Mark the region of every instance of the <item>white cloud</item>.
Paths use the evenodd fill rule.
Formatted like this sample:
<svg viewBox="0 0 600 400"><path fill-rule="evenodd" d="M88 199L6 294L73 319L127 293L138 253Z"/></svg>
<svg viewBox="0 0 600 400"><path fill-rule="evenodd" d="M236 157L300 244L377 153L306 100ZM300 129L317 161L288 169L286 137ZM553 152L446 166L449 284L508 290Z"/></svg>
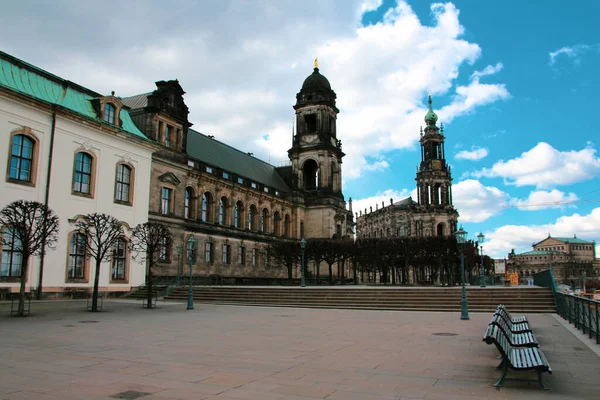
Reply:
<svg viewBox="0 0 600 400"><path fill-rule="evenodd" d="M554 187L560 185L567 185L594 178L600 173L600 158L596 157L596 150L590 147L577 151L573 150L562 152L557 150L547 143L541 141L532 149L521 154L521 156L507 161L498 161L490 169L486 168L471 174L476 177L500 177L504 179L505 184L520 186L531 185L541 189Z"/></svg>
<svg viewBox="0 0 600 400"><path fill-rule="evenodd" d="M390 205L390 201L392 198L395 203L410 196L416 201L416 189L411 191L407 189L397 190L389 189L367 198L353 200L353 212L358 213L362 212L364 214L366 209L369 213L371 209L382 208L382 205L386 207Z"/></svg>
<svg viewBox="0 0 600 400"><path fill-rule="evenodd" d="M471 79L479 81L480 78L484 76L496 74L498 72L503 69L503 65L500 61L494 66L490 65L486 66L483 70L479 71L475 71L471 76Z"/></svg>
<svg viewBox="0 0 600 400"><path fill-rule="evenodd" d="M495 187L482 185L478 180L468 179L459 182L452 186L453 204L460 214L459 219L460 223L467 222L482 222L495 215L501 213L503 207L507 205L509 198L508 194Z"/></svg>
<svg viewBox="0 0 600 400"><path fill-rule="evenodd" d="M600 48L600 42L592 45L583 44L579 44L569 47L563 47L555 51L549 53L550 60L549 62L550 66L554 65L559 57L559 56L563 55L577 63L581 62L581 57L584 53L593 48Z"/></svg>
<svg viewBox="0 0 600 400"><path fill-rule="evenodd" d="M486 148L482 148L472 147L471 151L465 150L463 150L457 153L455 157L457 159L462 159L474 161L483 159L484 158L488 155L488 151Z"/></svg>
<svg viewBox="0 0 600 400"><path fill-rule="evenodd" d="M485 253L496 258L505 258L509 252L514 248L517 253L531 250L532 244L540 241L547 237L549 233L553 236L558 237L572 237L576 234L578 238L591 241L600 236L600 208L596 208L586 215L575 214L568 216L564 216L559 218L553 223L545 225L533 225L529 226L521 225L506 225L498 228L491 232L485 232L486 238L486 242L484 248Z"/></svg>
<svg viewBox="0 0 600 400"><path fill-rule="evenodd" d="M419 129L426 111L426 95L429 90L434 95L453 94L452 101L443 107L434 100L440 118L445 122L495 101L510 97L504 84L481 84L479 78L497 72L502 63L486 67L464 86L455 86L461 66L474 64L481 55L481 47L462 38L464 29L459 20L459 10L451 3L430 5L432 18L423 23L408 4L402 0L386 12L383 21L369 26L361 26L361 15L382 6L381 0L307 0L300 2L249 2L237 0L202 3L201 8L194 0L181 0L175 8L150 1L141 13L137 3L106 0L100 3L58 1L33 7L14 1L4 8L6 23L0 24L0 48L67 79L103 93L113 90L122 97L154 90L154 81L178 78L186 93L185 97L195 129L215 135L218 139L264 159L285 160L290 143L294 99L305 78L312 72L312 60L317 57L338 96L338 132L347 156L344 160L344 180L358 177L364 171L387 168L386 153L398 149L414 147L419 140ZM107 22L102 11L116 8L120 11ZM103 35L97 35L97 26L102 26Z"/></svg>
<svg viewBox="0 0 600 400"><path fill-rule="evenodd" d="M534 211L552 208L557 208L574 207L573 203L580 199L573 193L566 194L563 192L556 189L548 191L532 191L527 199L511 199L510 204L522 210L527 210Z"/></svg>

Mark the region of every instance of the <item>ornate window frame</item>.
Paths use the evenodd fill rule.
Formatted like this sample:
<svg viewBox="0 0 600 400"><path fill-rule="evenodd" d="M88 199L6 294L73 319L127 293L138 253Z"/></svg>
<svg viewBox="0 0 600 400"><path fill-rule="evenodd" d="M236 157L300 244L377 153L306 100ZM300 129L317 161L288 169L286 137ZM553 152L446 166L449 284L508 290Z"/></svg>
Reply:
<svg viewBox="0 0 600 400"><path fill-rule="evenodd" d="M74 153L72 172L71 194L77 196L89 198L95 198L96 169L97 165L97 157L92 151L84 149L77 149ZM91 158L90 177L89 187L90 187L89 193L80 192L75 190L75 186L77 173L77 158L78 154L83 154L87 155Z"/></svg>
<svg viewBox="0 0 600 400"><path fill-rule="evenodd" d="M123 205L132 206L133 205L135 182L135 167L129 163L121 161L117 163L115 169L115 181L114 198L113 196L114 203ZM119 181L119 167L129 168L129 180L128 201L121 200L116 197L119 193L119 189L118 191L119 184L126 184Z"/></svg>
<svg viewBox="0 0 600 400"><path fill-rule="evenodd" d="M69 276L69 271L71 260L71 250L72 242L75 236L79 234L84 236L84 240L88 240L82 232L74 230L69 232L67 236L66 262L65 273L65 283L89 283L90 259L85 253L85 247L83 248L84 254L77 254L76 257L83 257L83 278L74 278Z"/></svg>

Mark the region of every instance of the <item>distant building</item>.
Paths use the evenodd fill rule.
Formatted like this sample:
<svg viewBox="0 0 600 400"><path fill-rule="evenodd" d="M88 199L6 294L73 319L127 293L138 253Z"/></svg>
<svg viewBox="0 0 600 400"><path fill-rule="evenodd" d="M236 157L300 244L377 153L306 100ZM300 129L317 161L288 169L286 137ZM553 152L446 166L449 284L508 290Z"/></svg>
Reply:
<svg viewBox="0 0 600 400"><path fill-rule="evenodd" d="M420 147L421 161L416 173L417 191L417 201L410 197L394 203L391 198L389 204L377 204L367 209L356 212L357 222L356 238L373 238L447 236L453 235L456 230L458 214L452 203L452 180L450 168L446 163L443 124L439 129L436 125L438 118L432 108L431 95L428 99L429 109L425 117L426 126L425 131L421 130Z"/></svg>
<svg viewBox="0 0 600 400"><path fill-rule="evenodd" d="M554 237L550 236L532 245L533 250L515 255L514 250L508 254L507 267L510 272L518 272L521 278L525 280L535 273L547 269L552 269L554 277L557 282L569 284L578 284L583 277L594 279L600 278L600 262L596 259L595 248L595 241L589 241L580 239L575 236L571 238L563 237Z"/></svg>

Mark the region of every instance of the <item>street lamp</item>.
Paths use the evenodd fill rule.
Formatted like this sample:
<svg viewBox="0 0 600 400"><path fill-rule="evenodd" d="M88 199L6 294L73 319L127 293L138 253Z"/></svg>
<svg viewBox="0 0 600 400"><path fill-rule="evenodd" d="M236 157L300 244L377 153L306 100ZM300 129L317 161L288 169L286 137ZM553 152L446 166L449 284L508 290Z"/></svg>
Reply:
<svg viewBox="0 0 600 400"><path fill-rule="evenodd" d="M187 242L188 260L190 273L189 278L189 286L188 297L187 310L194 310L193 300L192 277L192 271L193 263L195 259L196 245L196 241L195 236L191 234Z"/></svg>
<svg viewBox="0 0 600 400"><path fill-rule="evenodd" d="M478 233L477 238L479 243L481 260L480 271L480 287L486 287L485 282L485 272L483 254L483 245L485 238L486 237L482 234L484 233Z"/></svg>
<svg viewBox="0 0 600 400"><path fill-rule="evenodd" d="M306 241L303 237L300 242L301 254L301 287L305 287L306 286L305 281L305 255Z"/></svg>
<svg viewBox="0 0 600 400"><path fill-rule="evenodd" d="M465 279L464 260L464 249L466 244L467 236L467 232L463 230L462 225L459 230L455 234L461 257L461 277L462 285L461 308L461 320L469 320L468 309L468 303L466 295Z"/></svg>
<svg viewBox="0 0 600 400"><path fill-rule="evenodd" d="M180 243L176 246L178 259L177 271L176 286L180 286L181 285L182 265L183 245Z"/></svg>

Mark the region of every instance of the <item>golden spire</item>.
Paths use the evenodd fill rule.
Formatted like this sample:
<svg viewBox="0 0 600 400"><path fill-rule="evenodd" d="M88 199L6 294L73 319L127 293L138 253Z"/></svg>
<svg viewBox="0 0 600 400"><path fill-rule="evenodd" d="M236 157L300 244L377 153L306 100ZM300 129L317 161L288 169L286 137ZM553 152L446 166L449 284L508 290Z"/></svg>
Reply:
<svg viewBox="0 0 600 400"><path fill-rule="evenodd" d="M315 58L314 63L314 68L319 68L318 58Z"/></svg>

